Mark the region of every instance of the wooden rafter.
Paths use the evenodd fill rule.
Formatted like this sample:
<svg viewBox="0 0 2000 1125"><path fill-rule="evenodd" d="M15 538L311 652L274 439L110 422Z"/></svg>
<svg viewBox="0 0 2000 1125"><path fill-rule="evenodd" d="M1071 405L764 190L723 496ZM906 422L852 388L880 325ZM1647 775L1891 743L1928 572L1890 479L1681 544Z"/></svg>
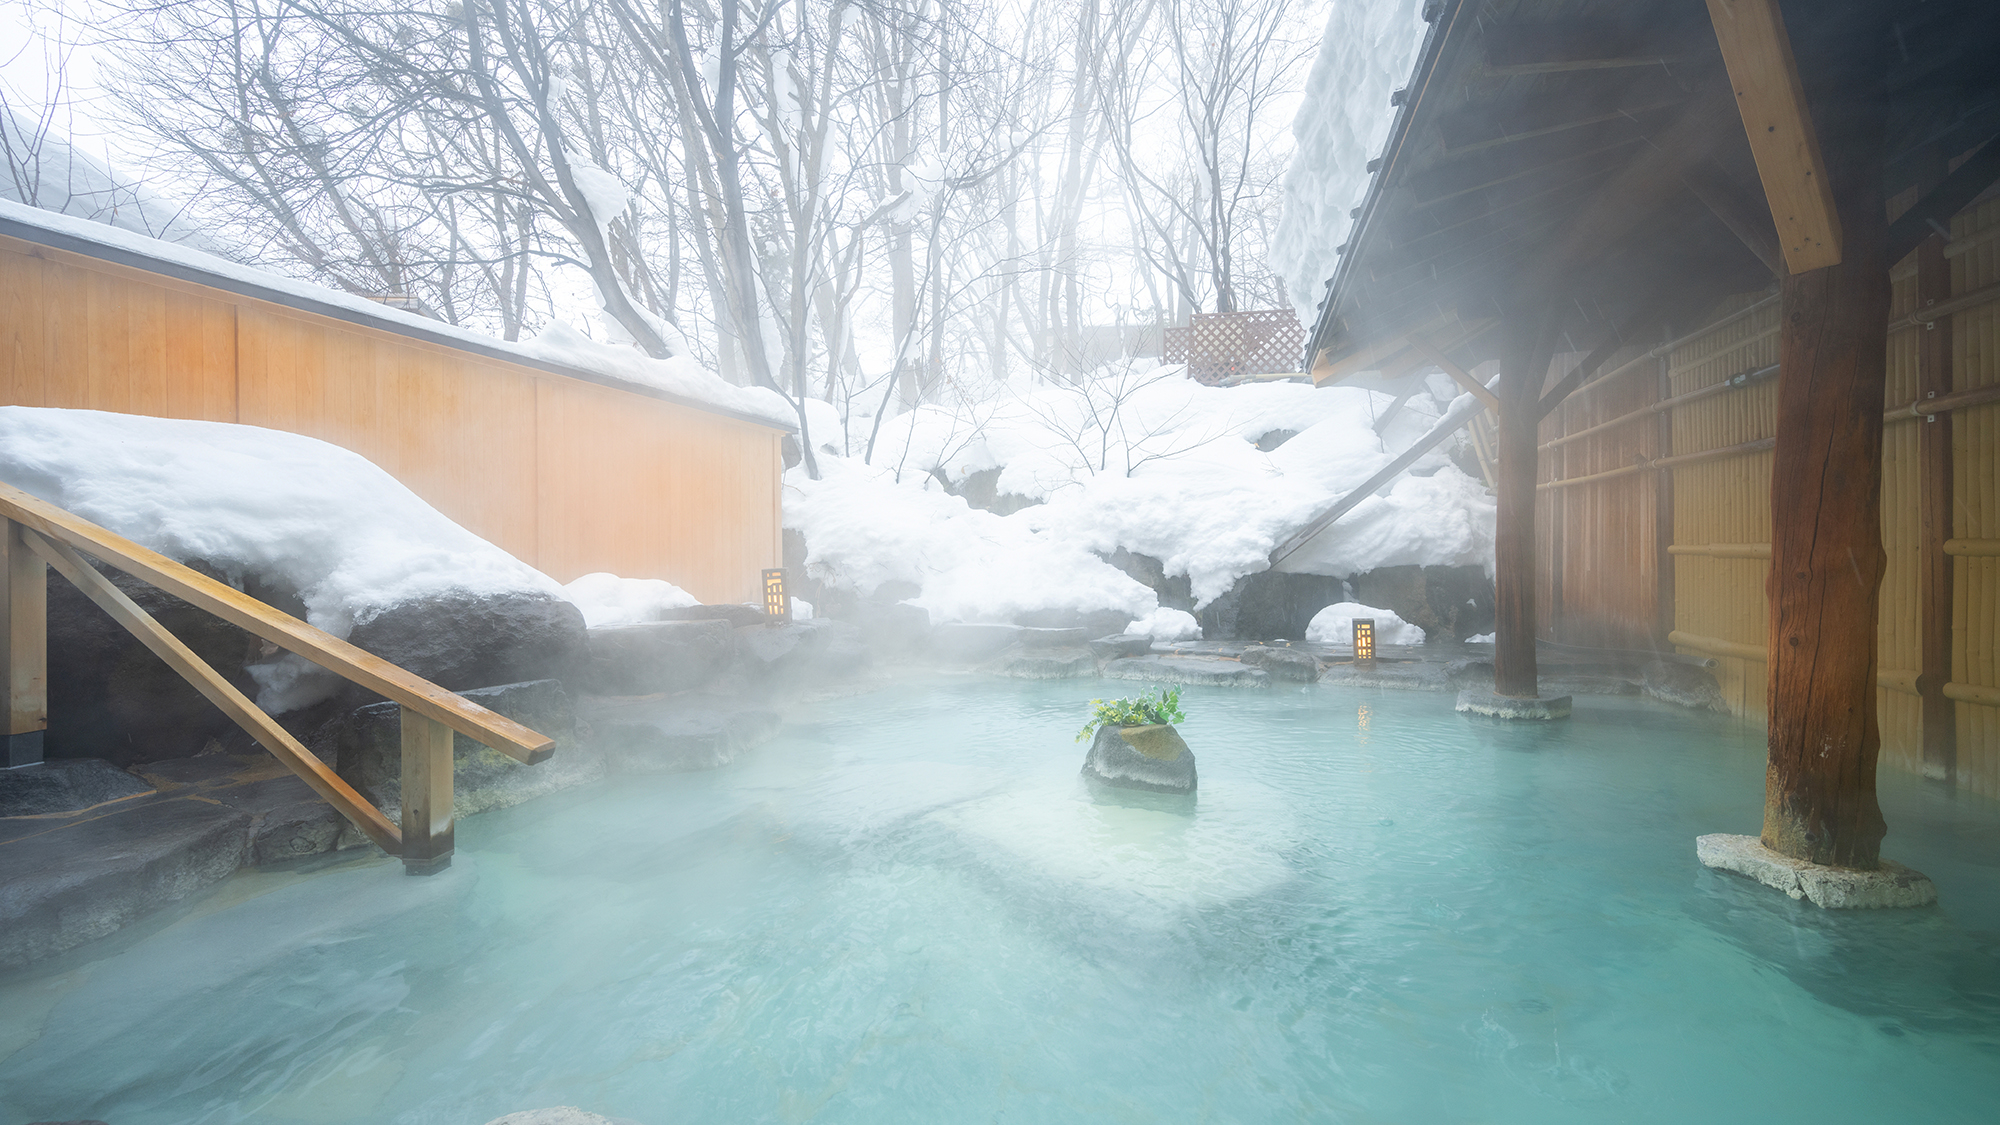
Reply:
<svg viewBox="0 0 2000 1125"><path fill-rule="evenodd" d="M1497 76L1525 75L1658 66L1698 52L1699 44L1680 41L1665 47L1650 42L1630 28L1588 23L1496 24L1485 29L1483 39L1485 72Z"/></svg>
<svg viewBox="0 0 2000 1125"><path fill-rule="evenodd" d="M1788 270L1795 275L1840 263L1842 255L1842 230L1819 144L1777 0L1706 0L1751 150L1755 159Z"/></svg>

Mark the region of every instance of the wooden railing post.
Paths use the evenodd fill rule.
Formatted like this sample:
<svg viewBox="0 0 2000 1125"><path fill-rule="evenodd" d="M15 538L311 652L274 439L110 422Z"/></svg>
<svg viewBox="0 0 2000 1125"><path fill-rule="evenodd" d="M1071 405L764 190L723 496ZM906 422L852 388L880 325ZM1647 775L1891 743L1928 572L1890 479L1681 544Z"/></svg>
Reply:
<svg viewBox="0 0 2000 1125"><path fill-rule="evenodd" d="M0 769L39 764L43 759L43 742L47 719L46 565L24 542L21 525L11 520L0 520L0 683L4 683L7 696L4 729L0 729Z"/></svg>
<svg viewBox="0 0 2000 1125"><path fill-rule="evenodd" d="M404 705L400 711L402 816L402 855L408 875L429 875L448 868L454 848L453 803L453 753L454 733L451 728Z"/></svg>

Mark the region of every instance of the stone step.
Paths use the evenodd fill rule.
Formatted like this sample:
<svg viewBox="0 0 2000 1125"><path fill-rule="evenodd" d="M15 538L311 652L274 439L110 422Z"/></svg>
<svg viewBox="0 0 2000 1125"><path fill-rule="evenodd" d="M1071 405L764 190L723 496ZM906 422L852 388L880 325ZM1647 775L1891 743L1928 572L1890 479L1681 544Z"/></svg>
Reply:
<svg viewBox="0 0 2000 1125"><path fill-rule="evenodd" d="M0 972L57 954L113 932L149 912L178 901L228 877L241 865L249 849L253 817L240 810L198 798L141 798L73 818L14 818L0 847Z"/></svg>

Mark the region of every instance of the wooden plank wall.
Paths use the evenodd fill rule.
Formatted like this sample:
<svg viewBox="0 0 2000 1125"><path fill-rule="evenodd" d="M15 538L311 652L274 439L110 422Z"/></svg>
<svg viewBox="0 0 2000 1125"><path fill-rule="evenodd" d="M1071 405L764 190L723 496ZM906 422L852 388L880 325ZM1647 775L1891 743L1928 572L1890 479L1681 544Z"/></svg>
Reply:
<svg viewBox="0 0 2000 1125"><path fill-rule="evenodd" d="M1770 541L1771 452L1757 450L1674 467L1674 628L1679 634L1722 642L1719 647L1680 646L1719 659L1718 678L1733 712L1761 724L1768 713L1766 661L1727 648L1761 650L1767 645L1766 560L1698 553L1712 546L1766 545ZM1621 634L1635 639L1652 571L1643 541L1654 525L1646 472L1570 489L1560 504L1545 490L1540 503L1545 636L1571 643L1610 643ZM1880 596L1878 717L1885 766L1922 773L1921 703L1909 686L1922 660L1917 576L1920 558L1918 437L1923 420L1892 421L1884 428L1882 527L1887 566ZM1954 415L1954 538L2000 540L2000 402L1959 410ZM2000 557L1955 558L1952 682L1980 687L2000 687ZM1774 305L1684 344L1667 357L1671 395L1684 395L1778 362L1778 308ZM1768 379L1672 411L1672 457L1765 440L1775 433L1775 381ZM2000 283L2000 199L1977 205L1955 217L1947 255L1954 294ZM2000 304L1988 303L1953 317L1953 390L1963 391L2000 384ZM2000 798L2000 708L1956 701L1959 786ZM1571 444L1565 457L1545 452L1543 480L1584 475L1654 457L1648 423L1637 423L1603 439ZM1905 407L1917 397L1918 327L1890 334L1884 410ZM1544 427L1543 441L1646 404L1645 379L1634 377L1629 388L1583 404ZM1892 270L1892 317L1907 315L1916 305L1914 254ZM1747 294L1712 310L1713 320L1759 299Z"/></svg>
<svg viewBox="0 0 2000 1125"><path fill-rule="evenodd" d="M747 602L760 597L760 569L781 565L779 430L11 238L0 236L0 404L78 408L266 426L326 440L365 455L455 521L563 582L593 571L671 580L707 602Z"/></svg>
<svg viewBox="0 0 2000 1125"><path fill-rule="evenodd" d="M1549 608L1539 615L1539 636L1560 643L1599 647L1650 647L1659 618L1655 474L1637 473L1559 489L1540 489L1537 498L1537 556L1541 563L1537 604ZM1543 451L1538 462L1541 482L1600 474L1659 456L1656 422L1646 419ZM1543 444L1635 411L1658 401L1657 379L1650 363L1645 370L1573 395L1543 420L1538 437ZM1550 379L1562 377L1584 356L1576 352L1553 363ZM1602 369L1614 371L1637 353L1635 348L1613 356Z"/></svg>

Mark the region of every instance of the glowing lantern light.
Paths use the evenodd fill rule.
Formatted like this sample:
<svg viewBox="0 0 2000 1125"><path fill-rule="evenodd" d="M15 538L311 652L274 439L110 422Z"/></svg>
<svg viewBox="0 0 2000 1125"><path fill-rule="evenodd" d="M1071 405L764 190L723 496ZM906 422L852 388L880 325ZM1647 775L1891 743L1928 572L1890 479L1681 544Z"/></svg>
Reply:
<svg viewBox="0 0 2000 1125"><path fill-rule="evenodd" d="M1354 619L1352 623L1354 658L1358 660L1373 660L1375 656L1375 619Z"/></svg>
<svg viewBox="0 0 2000 1125"><path fill-rule="evenodd" d="M767 617L781 621L789 621L791 617L790 602L785 585L785 571L781 569L764 569L762 573L764 604Z"/></svg>

